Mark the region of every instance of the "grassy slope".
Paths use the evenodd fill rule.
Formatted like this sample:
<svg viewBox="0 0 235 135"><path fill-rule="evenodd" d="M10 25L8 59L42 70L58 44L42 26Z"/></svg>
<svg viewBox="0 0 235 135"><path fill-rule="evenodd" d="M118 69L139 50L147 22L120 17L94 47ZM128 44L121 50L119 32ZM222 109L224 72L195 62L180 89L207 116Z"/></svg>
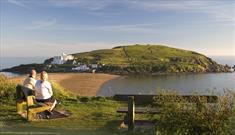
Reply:
<svg viewBox="0 0 235 135"><path fill-rule="evenodd" d="M77 97L63 89L59 85L53 84L53 89L55 93L55 98L60 100L63 103L58 107L67 109L71 111L73 115L67 118L50 120L45 120L32 122L28 122L16 114L15 102L14 98L15 88L15 84L5 79L0 77L0 134L9 134L20 133L25 134L30 132L34 132L33 134L40 132L67 134L76 135L74 134L85 135L87 134L92 135L109 135L111 132L113 135L124 134L130 134L123 129L119 129L119 126L123 119L124 115L116 113L117 108L121 106L126 106L126 103L119 102L107 99L100 97L89 97L91 98L83 97ZM137 116L137 120L142 118L150 120L151 116ZM152 131L148 131L138 132L138 134L148 134ZM235 117L232 121L235 127Z"/></svg>
<svg viewBox="0 0 235 135"><path fill-rule="evenodd" d="M129 64L139 62L149 63L152 62L157 64L160 63L164 62L168 62L172 61L170 59L176 57L186 59L191 59L200 58L205 59L205 56L202 55L194 52L190 51L183 50L169 47L160 45L135 45L133 46L124 46L118 47L111 49L99 50L91 51L91 52L72 54L77 58L86 58L92 60L97 60L102 63L107 64L111 64L115 65L122 64Z"/></svg>
<svg viewBox="0 0 235 135"><path fill-rule="evenodd" d="M78 62L87 63L97 63L107 65L99 68L100 72L104 72L121 74L136 73L186 73L191 72L195 73L210 72L229 72L229 68L218 64L209 58L201 54L191 51L183 50L165 46L161 45L133 45L131 46L121 46L110 49L97 50L89 52L79 53L73 54ZM43 64L39 65L31 64L22 65L8 69L6 69L3 71L22 73L28 72L28 69L35 68L39 71L44 70ZM74 66L71 61L67 61L66 63L53 68L47 69L51 72L59 72L67 70L69 71ZM52 61L52 57L51 59L45 60L44 64L48 64Z"/></svg>
<svg viewBox="0 0 235 135"><path fill-rule="evenodd" d="M130 134L124 130L120 130L119 127L123 119L124 115L116 113L117 108L121 106L126 106L125 103L118 102L100 97L78 97L68 92L57 84L53 84L54 95L56 99L62 101L61 105L59 105L59 109L65 109L69 110L73 113L70 117L61 119L43 120L31 122L28 122L16 113L15 98L14 100L15 89L16 83L7 80L4 77L0 76L0 134L13 134L18 133L26 134L30 132L34 132L33 134L40 133L38 132L51 133L69 134L90 135L108 135L112 132L114 135L121 134Z"/></svg>
<svg viewBox="0 0 235 135"><path fill-rule="evenodd" d="M120 124L122 117L116 114L115 112L117 108L120 104L116 103L113 103L113 101L107 101L103 102L93 100L95 101L90 101L86 103L76 102L77 101L69 102L63 102L63 105L59 106L62 108L65 108L71 111L73 115L67 118L62 119L46 120L39 121L35 122L27 122L15 113L15 104L13 103L7 105L2 107L0 113L0 125L1 129L0 131L5 132L9 132L11 131L18 132L22 131L27 132L41 132L39 131L48 132L58 132L66 134L75 134L79 133L96 134L108 134L108 132L115 131L117 135L119 133L118 129L118 125Z"/></svg>
<svg viewBox="0 0 235 135"><path fill-rule="evenodd" d="M73 54L78 60L85 61L96 62L108 65L122 66L137 66L156 67L154 71L171 72L204 72L212 70L212 66L219 70L219 65L207 57L201 54L191 51L183 50L160 45L135 45L131 46L123 46L112 48L114 49L97 50L89 52ZM160 68L163 67L164 69Z"/></svg>

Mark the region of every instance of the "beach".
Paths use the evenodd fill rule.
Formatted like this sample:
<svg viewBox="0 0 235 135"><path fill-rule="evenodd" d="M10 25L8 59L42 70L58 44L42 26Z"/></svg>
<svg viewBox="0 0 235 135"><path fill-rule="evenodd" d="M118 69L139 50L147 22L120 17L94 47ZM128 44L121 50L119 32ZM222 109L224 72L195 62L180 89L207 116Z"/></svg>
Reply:
<svg viewBox="0 0 235 135"><path fill-rule="evenodd" d="M100 89L100 88L104 83L108 81L116 78L120 76L117 75L103 74L82 73L49 73L49 80L50 82L54 82L59 84L67 90L71 91L72 92L81 96L96 96L96 94ZM21 76L12 78L10 79L18 83L22 83L24 79L25 79L27 75L23 75ZM39 79L39 76L36 78Z"/></svg>

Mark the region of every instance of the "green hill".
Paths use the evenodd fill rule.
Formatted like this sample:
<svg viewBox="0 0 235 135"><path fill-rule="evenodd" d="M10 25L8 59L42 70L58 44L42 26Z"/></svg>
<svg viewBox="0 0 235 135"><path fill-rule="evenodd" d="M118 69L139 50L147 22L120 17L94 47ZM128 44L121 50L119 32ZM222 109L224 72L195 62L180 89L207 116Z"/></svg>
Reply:
<svg viewBox="0 0 235 135"><path fill-rule="evenodd" d="M89 63L98 63L104 65L102 70L107 71L119 73L154 73L165 72L169 73L184 72L223 72L227 71L226 67L218 64L214 61L204 55L200 54L196 52L173 48L161 45L134 45L130 46L121 46L115 47L111 49L97 50L89 52L80 53L72 54L76 59L78 61Z"/></svg>
<svg viewBox="0 0 235 135"><path fill-rule="evenodd" d="M170 73L194 73L217 72L229 72L230 68L227 66L220 65L211 59L203 55L193 51L184 50L165 46L161 45L132 45L130 46L120 46L109 49L96 50L87 52L72 54L75 58L74 60L67 61L65 64L59 65L52 64L53 58L45 60L44 64L32 64L22 65L8 69L4 69L3 71L22 73L26 73L30 68L34 68L38 70L38 71L45 70L49 72L71 72L74 67L79 65L73 64L75 60L75 63L85 64L89 65L94 64L100 65L96 72L112 73L117 74L147 74ZM50 65L50 68L47 66Z"/></svg>

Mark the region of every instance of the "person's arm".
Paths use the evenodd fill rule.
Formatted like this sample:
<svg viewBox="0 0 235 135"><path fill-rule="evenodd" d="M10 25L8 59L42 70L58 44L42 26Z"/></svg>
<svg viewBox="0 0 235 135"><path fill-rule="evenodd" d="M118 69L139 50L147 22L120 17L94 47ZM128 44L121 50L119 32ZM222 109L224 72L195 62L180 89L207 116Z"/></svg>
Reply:
<svg viewBox="0 0 235 135"><path fill-rule="evenodd" d="M52 87L50 83L48 81L48 90L51 96L53 95Z"/></svg>
<svg viewBox="0 0 235 135"><path fill-rule="evenodd" d="M33 90L35 90L36 80L32 78L30 78L29 83L32 87Z"/></svg>

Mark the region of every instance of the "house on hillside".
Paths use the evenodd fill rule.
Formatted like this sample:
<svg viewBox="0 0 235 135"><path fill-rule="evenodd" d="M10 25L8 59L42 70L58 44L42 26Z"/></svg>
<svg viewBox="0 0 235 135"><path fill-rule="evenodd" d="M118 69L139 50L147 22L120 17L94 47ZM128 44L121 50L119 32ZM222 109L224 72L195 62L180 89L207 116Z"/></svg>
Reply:
<svg viewBox="0 0 235 135"><path fill-rule="evenodd" d="M79 67L72 68L72 71L87 71L91 69L85 64L82 65L77 66Z"/></svg>
<svg viewBox="0 0 235 135"><path fill-rule="evenodd" d="M91 68L93 69L97 69L98 68L98 64L91 64Z"/></svg>
<svg viewBox="0 0 235 135"><path fill-rule="evenodd" d="M51 64L63 64L67 61L70 60L74 60L74 56L65 54L66 53L62 53L62 55L60 56L54 56L53 58L53 62L52 60Z"/></svg>

